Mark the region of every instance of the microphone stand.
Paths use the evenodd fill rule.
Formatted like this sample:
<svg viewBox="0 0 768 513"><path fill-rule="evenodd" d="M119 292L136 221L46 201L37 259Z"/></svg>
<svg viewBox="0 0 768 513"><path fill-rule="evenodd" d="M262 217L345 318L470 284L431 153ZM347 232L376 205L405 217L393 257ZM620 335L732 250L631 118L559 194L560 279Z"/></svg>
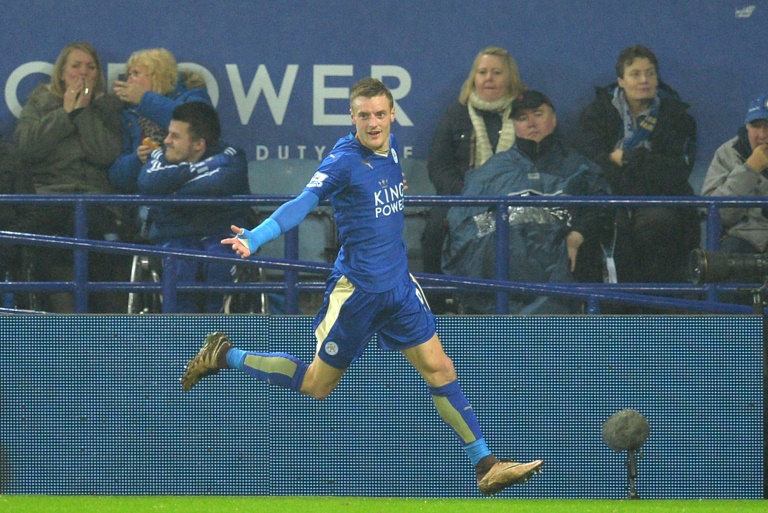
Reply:
<svg viewBox="0 0 768 513"><path fill-rule="evenodd" d="M640 499L639 495L635 486L635 480L638 474L638 469L637 456L634 449L629 449L627 460L624 462L628 472L628 484L627 489L629 490L628 495L628 499Z"/></svg>

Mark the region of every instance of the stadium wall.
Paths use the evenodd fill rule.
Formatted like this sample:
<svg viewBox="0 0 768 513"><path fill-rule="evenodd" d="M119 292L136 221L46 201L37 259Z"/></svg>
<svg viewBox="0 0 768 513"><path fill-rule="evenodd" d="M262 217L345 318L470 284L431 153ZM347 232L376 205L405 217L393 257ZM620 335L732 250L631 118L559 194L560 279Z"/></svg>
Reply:
<svg viewBox="0 0 768 513"><path fill-rule="evenodd" d="M471 468L449 429L440 422L423 382L400 355L369 348L329 399L319 402L259 383L236 371L225 371L183 394L177 379L207 332L224 329L239 346L261 351L285 350L310 360L314 349L310 317L250 316L43 316L0 317L4 341L0 346L0 494L138 494L335 495L430 497L478 497ZM525 486L506 491L502 496L537 498L626 498L625 454L614 453L602 442L601 424L615 412L629 407L644 414L652 427L639 464L638 491L642 498L762 498L763 487L762 319L755 317L588 317L439 317L440 335L456 364L465 391L478 414L492 450L502 457L545 460L544 473Z"/></svg>
<svg viewBox="0 0 768 513"><path fill-rule="evenodd" d="M73 40L88 40L99 50L109 81L116 78L133 50L164 46L173 52L183 67L202 73L223 122L225 140L246 150L251 161L297 158L317 161L351 126L346 98L350 86L358 79L371 74L381 77L392 89L397 102L397 132L404 158L425 159L440 116L457 97L475 54L484 46L497 45L510 49L528 86L548 93L557 107L558 123L567 138L573 133L579 112L594 98L593 88L615 82L614 64L620 49L638 43L651 47L659 56L661 77L688 101L699 126L699 154L693 180L696 191L717 147L732 137L743 121L748 103L766 89L764 68L754 63L767 43L768 7L764 2L713 0L618 2L607 0L495 0L430 2L354 0L279 2L272 0L190 0L177 4L147 0L112 2L30 0L3 5L0 44L5 53L0 63L0 134L11 135L22 106L35 85L47 81L58 51Z"/></svg>

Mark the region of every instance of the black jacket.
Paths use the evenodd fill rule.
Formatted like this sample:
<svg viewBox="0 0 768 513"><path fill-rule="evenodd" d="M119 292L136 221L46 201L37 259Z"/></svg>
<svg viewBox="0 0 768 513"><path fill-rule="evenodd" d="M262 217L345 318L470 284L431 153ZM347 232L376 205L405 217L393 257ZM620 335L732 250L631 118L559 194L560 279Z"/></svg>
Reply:
<svg viewBox="0 0 768 513"><path fill-rule="evenodd" d="M30 171L26 162L14 145L0 138L0 194L34 194L35 190ZM0 206L0 229L8 231L34 231L35 223L32 209L23 206L6 203Z"/></svg>
<svg viewBox="0 0 768 513"><path fill-rule="evenodd" d="M457 101L448 108L439 123L431 144L427 165L430 180L434 185L438 195L460 195L463 188L465 172L475 167L473 153L475 138L474 128L468 112L468 106ZM484 118L492 148L496 146L498 139L498 133L502 125L502 119L498 112L477 111Z"/></svg>
<svg viewBox="0 0 768 513"><path fill-rule="evenodd" d="M676 91L660 82L658 89L661 102L657 124L650 137L652 150L637 148L624 153L624 166L620 167L610 160L609 155L616 147L617 142L624 137L622 117L612 103L613 93L618 84L596 88L596 99L581 113L576 143L577 148L602 168L615 195L630 196L683 196L694 195L688 180L693 168L696 149L696 123L693 117L687 113L688 105L680 100Z"/></svg>

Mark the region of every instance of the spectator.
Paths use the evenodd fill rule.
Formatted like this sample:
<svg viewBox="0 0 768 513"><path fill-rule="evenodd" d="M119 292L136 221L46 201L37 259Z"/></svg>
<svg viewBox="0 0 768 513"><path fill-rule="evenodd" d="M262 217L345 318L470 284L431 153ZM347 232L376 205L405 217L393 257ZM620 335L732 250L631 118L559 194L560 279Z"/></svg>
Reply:
<svg viewBox="0 0 768 513"><path fill-rule="evenodd" d="M438 195L460 195L463 188L465 171L480 166L494 154L509 149L515 140L515 135L512 120L509 116L510 106L515 96L526 88L521 80L516 62L506 50L493 46L482 49L476 57L468 76L463 85L457 102L448 108L440 122L432 142L428 160L428 173ZM441 273L441 253L447 228L446 217L449 206L435 206L430 210L422 237L423 267L425 272ZM434 313L443 313L446 309L445 298L437 295L429 301Z"/></svg>
<svg viewBox="0 0 768 513"><path fill-rule="evenodd" d="M164 195L191 195L220 196L248 193L247 160L244 152L219 143L221 129L218 115L213 107L204 102L189 102L174 108L163 150L154 150L139 174L136 187L141 194ZM148 236L150 241L165 248L177 248L203 250L211 253L229 256L230 252L219 242L230 235L230 223L233 218L239 223L245 222L247 209L243 207L220 205L213 205L208 207L190 206L157 207L149 210L150 226ZM202 263L193 260L178 259L175 270L177 283L194 283L199 275L201 281L213 285L232 282L234 275L233 266L224 263L210 262ZM197 294L179 293L177 297L178 313L217 313L222 311L222 293Z"/></svg>
<svg viewBox="0 0 768 513"><path fill-rule="evenodd" d="M581 195L586 196L611 194L600 168L564 143L557 130L557 117L551 100L538 91L528 90L519 94L510 107L517 139L510 150L497 153L482 166L466 173L463 194L469 196ZM597 266L595 262L586 262L580 249L585 241L598 241L611 217L606 209L583 207L545 207L532 205L509 207L509 280L516 282L548 282L565 283L574 281L573 274L579 266ZM448 274L491 279L495 276L496 246L495 227L496 213L485 206L456 206L448 212L449 232L443 257L443 270ZM578 312L578 303L554 297L511 294L510 299L510 313L525 314L565 314ZM462 306L466 313L488 314L495 312L495 298L488 295L468 294L463 297Z"/></svg>
<svg viewBox="0 0 768 513"><path fill-rule="evenodd" d="M581 113L577 147L602 168L614 194L622 196L690 196L694 193L688 181L693 167L696 148L696 121L687 111L689 106L681 101L678 93L660 80L657 57L648 48L638 45L621 50L616 65L617 83L596 89L597 98ZM687 281L687 263L690 250L699 245L700 225L695 208L661 207L634 207L621 209L617 216L617 237L615 245L615 257L619 281L640 283Z"/></svg>
<svg viewBox="0 0 768 513"><path fill-rule="evenodd" d="M195 73L179 72L175 58L171 52L162 48L156 48L137 51L132 54L127 63L127 81L114 81L114 93L126 104L121 113L122 131L122 153L111 166L109 176L112 183L121 191L131 193L136 192L137 178L142 165L146 162L150 152L163 144L168 134L167 130L175 107L188 102L197 102L212 103L206 89L202 77Z"/></svg>
<svg viewBox="0 0 768 513"><path fill-rule="evenodd" d="M15 138L22 155L29 163L36 192L48 194L64 193L68 194L113 193L108 178L108 169L120 152L119 99L106 93L101 64L96 50L87 42L75 42L65 47L56 59L50 84L41 84L31 94L21 113L15 133ZM73 236L73 210L72 206L46 205L37 215L43 233L69 236ZM120 232L122 220L120 209L109 207L98 207L89 210L89 237L98 239L106 237L112 239ZM71 281L73 263L70 251L46 249L45 264L37 266L40 280ZM95 252L90 255L91 280L114 279L115 256ZM57 293L51 295L51 309L64 314L75 310L71 294ZM108 311L113 311L117 306L102 300Z"/></svg>
<svg viewBox="0 0 768 513"><path fill-rule="evenodd" d="M710 165L702 189L702 196L768 196L768 178L765 173L768 168L768 92L751 101L747 112L744 125L738 129L737 135L718 148ZM768 250L768 209L757 207L729 208L720 210L724 235L721 241L720 250L731 253L747 253L764 252Z"/></svg>

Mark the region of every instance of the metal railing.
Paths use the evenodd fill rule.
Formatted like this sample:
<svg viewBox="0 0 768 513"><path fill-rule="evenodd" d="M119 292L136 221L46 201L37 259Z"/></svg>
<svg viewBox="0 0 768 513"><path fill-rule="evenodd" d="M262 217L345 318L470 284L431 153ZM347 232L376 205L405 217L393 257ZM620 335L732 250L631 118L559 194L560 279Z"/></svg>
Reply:
<svg viewBox="0 0 768 513"><path fill-rule="evenodd" d="M180 197L124 195L0 195L0 204L42 205L74 205L74 237L68 237L0 231L0 242L8 244L67 248L74 251L74 273L72 282L0 282L0 293L6 295L24 291L68 291L74 293L75 313L87 313L89 292L126 291L149 291L163 294L163 312L175 311L177 291L276 292L285 294L285 314L299 314L299 291L324 291L324 282L299 281L299 273L327 274L331 267L329 263L300 261L298 227L285 234L285 259L273 259L256 256L243 260L236 257L218 256L195 250L171 250L149 245L102 241L88 239L87 206L100 204L145 206L160 205L246 205L250 207L276 207L294 197L290 196ZM496 278L492 280L420 273L414 273L424 288L445 290L470 289L497 292L496 313L507 314L507 294L512 293L559 296L586 301L589 314L600 314L600 303L605 301L689 311L740 314L753 314L753 307L717 302L719 292L740 289L753 284L711 284L696 286L692 284L590 283L557 284L509 282L507 278L508 247L505 230L500 230L496 242ZM284 271L284 282L257 282L220 285L176 283L174 273L162 273L162 283L104 282L88 282L88 260L89 252L146 255L173 260L184 258L206 261L223 261ZM509 206L591 206L598 207L661 206L692 207L706 210L706 250L718 250L721 227L718 210L722 208L768 206L768 198L660 197L505 197L408 196L405 201L406 207L448 205L475 206L480 205L495 209L497 214L496 227L507 226L503 216ZM681 294L702 296L702 301L674 297Z"/></svg>

